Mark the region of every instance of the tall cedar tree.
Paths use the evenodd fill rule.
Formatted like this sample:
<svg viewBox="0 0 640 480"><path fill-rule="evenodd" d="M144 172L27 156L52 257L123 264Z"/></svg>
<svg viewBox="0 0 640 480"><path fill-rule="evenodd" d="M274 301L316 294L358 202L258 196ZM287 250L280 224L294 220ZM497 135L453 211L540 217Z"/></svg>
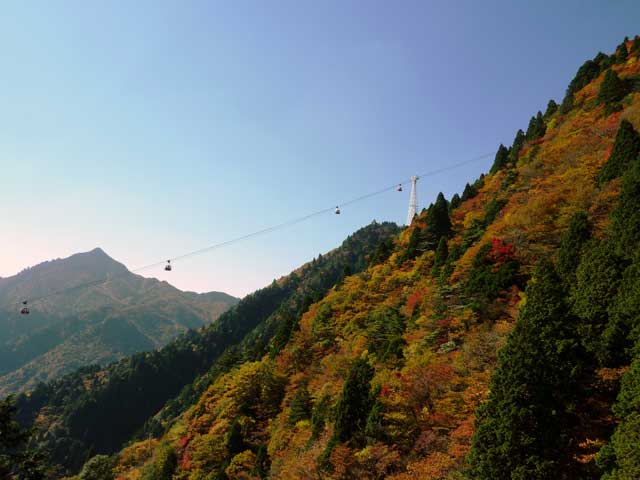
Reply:
<svg viewBox="0 0 640 480"><path fill-rule="evenodd" d="M573 107L575 98L573 93L569 92L567 92L560 106L560 112L563 114L567 114Z"/></svg>
<svg viewBox="0 0 640 480"><path fill-rule="evenodd" d="M159 452L156 452L155 456L155 460L150 469L146 472L148 476L143 475L141 480L172 480L175 471L178 463L178 459L175 451L171 445L162 445ZM97 480L103 480L102 478Z"/></svg>
<svg viewBox="0 0 640 480"><path fill-rule="evenodd" d="M281 318L274 335L270 343L270 347L269 352L272 358L276 356L286 345L292 334L298 327L298 317L289 311L283 308L281 311Z"/></svg>
<svg viewBox="0 0 640 480"><path fill-rule="evenodd" d="M597 463L605 472L601 480L627 480L640 478L640 355L633 360L630 368L622 379L620 392L613 410L616 416L621 420L616 428L609 444L605 445L598 454Z"/></svg>
<svg viewBox="0 0 640 480"><path fill-rule="evenodd" d="M568 454L569 439L565 433L575 420L570 412L572 397L581 368L579 346L575 340L575 334L563 289L559 287L560 281L551 263L543 262L536 270L526 289L527 301L520 313L512 333L499 355L498 365L492 379L488 400L479 408L476 418L477 426L469 459L471 478L486 480L546 480L570 478L563 473L570 458Z"/></svg>
<svg viewBox="0 0 640 480"><path fill-rule="evenodd" d="M608 353L605 347L603 335L609 320L609 309L617 293L625 265L621 258L616 255L609 242L593 238L585 247L576 272L576 281L571 295L573 311L580 318L576 330L585 348L598 359L603 366L608 358Z"/></svg>
<svg viewBox="0 0 640 480"><path fill-rule="evenodd" d="M367 419L365 429L365 434L368 441L372 441L379 440L384 441L387 437L387 430L384 424L384 411L385 409L383 404L380 400L376 400L373 404Z"/></svg>
<svg viewBox="0 0 640 480"><path fill-rule="evenodd" d="M582 250L585 244L591 237L591 228L586 213L582 212L576 212L570 220L569 228L562 237L558 254L557 271L567 288L575 284L575 273L578 266Z"/></svg>
<svg viewBox="0 0 640 480"><path fill-rule="evenodd" d="M233 422L231 426L230 430L227 436L227 448L228 454L230 458L241 452L245 450L245 445L242 433L241 426L237 418Z"/></svg>
<svg viewBox="0 0 640 480"><path fill-rule="evenodd" d="M525 139L525 135L523 131L519 129L516 134L511 148L509 161L513 164L516 164L518 160L520 151L524 144Z"/></svg>
<svg viewBox="0 0 640 480"><path fill-rule="evenodd" d="M78 477L79 480L112 480L116 477L113 472L113 468L115 465L115 459L105 455L96 455L89 460L84 466ZM145 472L143 474L143 480L152 480L159 480L154 474L153 478L149 473ZM150 465L147 470L155 472L154 465Z"/></svg>
<svg viewBox="0 0 640 480"><path fill-rule="evenodd" d="M545 112L543 117L545 121L548 121L551 116L558 110L558 106L556 102L552 99L548 102L547 108Z"/></svg>
<svg viewBox="0 0 640 480"><path fill-rule="evenodd" d="M640 36L635 36L633 42L632 46L631 51L634 55L640 55Z"/></svg>
<svg viewBox="0 0 640 480"><path fill-rule="evenodd" d="M616 250L619 255L629 258L633 252L635 252L640 244L640 158L632 162L630 168L623 174L622 190L616 208L612 211L611 220L611 229L612 237L616 244Z"/></svg>
<svg viewBox="0 0 640 480"><path fill-rule="evenodd" d="M633 356L633 348L640 338L640 297L640 258L636 254L636 258L625 270L619 285L618 292L608 311L609 318L603 333L601 344L605 354L603 358L608 366L616 367L629 364Z"/></svg>
<svg viewBox="0 0 640 480"><path fill-rule="evenodd" d="M622 120L618 129L611 153L599 176L599 182L605 182L622 175L633 161L637 158L640 151L640 136L631 123L627 120Z"/></svg>
<svg viewBox="0 0 640 480"><path fill-rule="evenodd" d="M597 77L601 71L601 66L594 60L587 60L578 70L575 76L568 85L565 96L560 107L561 113L568 113L573 106L575 93L576 93Z"/></svg>
<svg viewBox="0 0 640 480"><path fill-rule="evenodd" d="M534 134L536 139L543 138L546 132L546 126L543 115L541 111L538 111L536 115L536 128Z"/></svg>
<svg viewBox="0 0 640 480"><path fill-rule="evenodd" d="M587 85L599 75L601 71L600 65L595 60L587 60L578 70L574 78L569 84L567 90L567 94L574 94L576 93Z"/></svg>
<svg viewBox="0 0 640 480"><path fill-rule="evenodd" d="M376 360L385 361L402 357L402 348L406 345L402 335L405 329L404 317L397 312L399 311L389 308L377 310L371 314L367 322L368 326L367 331L367 335L368 339L367 346L368 351L376 356Z"/></svg>
<svg viewBox="0 0 640 480"><path fill-rule="evenodd" d="M611 237L617 247L617 253L633 261L625 271L620 286L620 290L610 311L610 319L603 335L605 343L612 355L615 365L627 363L630 357L634 356L631 366L622 379L620 392L612 411L620 420L609 444L605 445L598 454L597 463L605 472L602 480L622 480L640 478L640 321L640 260L638 249L640 241L640 163L637 159L624 174L622 190L618 204L612 213ZM635 341L635 347L630 350L630 341Z"/></svg>
<svg viewBox="0 0 640 480"><path fill-rule="evenodd" d="M456 193L456 194L453 195L449 204L449 211L451 212L460 206L461 202L461 200L460 195Z"/></svg>
<svg viewBox="0 0 640 480"><path fill-rule="evenodd" d="M526 140L530 141L538 139L543 137L546 131L546 126L544 122L542 112L538 111L537 115L531 118L527 131L525 135Z"/></svg>
<svg viewBox="0 0 640 480"><path fill-rule="evenodd" d="M628 52L626 44L626 42L623 42L617 47L615 55L616 63L621 64L626 62L628 58Z"/></svg>
<svg viewBox="0 0 640 480"><path fill-rule="evenodd" d="M424 231L425 244L428 249L435 250L441 238L448 238L451 234L452 225L449 216L449 207L444 195L440 192L437 197L436 202L430 207L426 219L426 225Z"/></svg>
<svg viewBox="0 0 640 480"><path fill-rule="evenodd" d="M446 237L441 237L439 241L438 246L435 253L434 264L437 267L444 265L447 260L448 256L448 245Z"/></svg>
<svg viewBox="0 0 640 480"><path fill-rule="evenodd" d="M502 291L510 286L518 283L517 275L520 264L508 253L505 258L496 258L496 250L506 248L508 252L511 248L496 238L493 242L484 244L478 251L472 263L472 268L464 285L464 293L471 301L471 307L478 313L487 314L492 301L499 297Z"/></svg>
<svg viewBox="0 0 640 480"><path fill-rule="evenodd" d="M598 93L598 99L601 103L610 104L620 101L626 94L626 89L624 83L613 69L608 69L606 72Z"/></svg>
<svg viewBox="0 0 640 480"><path fill-rule="evenodd" d="M298 421L308 419L311 417L312 402L310 394L306 385L304 385L298 389L292 399L290 406L290 410L288 420L289 425L295 425Z"/></svg>
<svg viewBox="0 0 640 480"><path fill-rule="evenodd" d="M640 243L640 162L636 159L623 175L622 191L617 204L610 216L611 220L609 235L610 240L604 248L608 251L607 257L612 259L606 269L601 268L593 274L595 278L594 285L588 285L584 303L589 306L589 311L598 311L593 305L598 305L598 298L589 300L588 294L593 292L594 287L599 285L604 293L611 283L618 288L615 298L609 292L609 301L599 308L601 316L607 315L601 337L597 342L600 362L607 366L617 366L628 364L632 356L632 346L640 337L640 325L637 320L640 316L640 259L638 247ZM614 277L610 272L616 273Z"/></svg>
<svg viewBox="0 0 640 480"><path fill-rule="evenodd" d="M24 447L30 436L29 432L22 429L15 420L16 408L14 398L10 396L0 401L0 479L41 480L48 478L48 469L43 466L43 458L39 453L27 450Z"/></svg>
<svg viewBox="0 0 640 480"><path fill-rule="evenodd" d="M334 439L340 442L344 442L364 432L366 421L373 403L370 393L371 386L370 385L374 373L373 369L364 358L359 358L355 362L351 369L343 387L342 392L335 406L335 416Z"/></svg>
<svg viewBox="0 0 640 480"><path fill-rule="evenodd" d="M640 348L640 324L637 320L640 316L640 160L635 160L623 175L622 190L618 202L611 214L610 239L616 255L626 263L632 262L625 270L619 284L618 294L608 311L609 318L603 333L602 347L608 355L605 359L613 365L619 365L629 360L631 343L635 341Z"/></svg>
<svg viewBox="0 0 640 480"><path fill-rule="evenodd" d="M485 228L489 226L496 218L506 203L506 200L498 200L497 198L493 198L490 202L486 204L484 210L485 212L485 216L482 222Z"/></svg>
<svg viewBox="0 0 640 480"><path fill-rule="evenodd" d="M415 258L420 252L421 231L418 225L413 227L406 247L404 251L398 258L398 262L399 264L411 259Z"/></svg>
<svg viewBox="0 0 640 480"><path fill-rule="evenodd" d="M477 191L473 186L468 183L467 182L460 200L465 201L475 197L476 196L478 192Z"/></svg>
<svg viewBox="0 0 640 480"><path fill-rule="evenodd" d="M601 52L599 52L593 60L598 64L600 73L605 70L614 64L615 55L609 56Z"/></svg>
<svg viewBox="0 0 640 480"><path fill-rule="evenodd" d="M496 153L494 162L491 168L490 173L494 173L503 168L507 165L509 154L509 150L501 143Z"/></svg>
<svg viewBox="0 0 640 480"><path fill-rule="evenodd" d="M378 244L374 253L371 257L369 263L370 265L374 265L379 264L387 260L392 253L393 253L394 247L393 239L390 238L382 241Z"/></svg>

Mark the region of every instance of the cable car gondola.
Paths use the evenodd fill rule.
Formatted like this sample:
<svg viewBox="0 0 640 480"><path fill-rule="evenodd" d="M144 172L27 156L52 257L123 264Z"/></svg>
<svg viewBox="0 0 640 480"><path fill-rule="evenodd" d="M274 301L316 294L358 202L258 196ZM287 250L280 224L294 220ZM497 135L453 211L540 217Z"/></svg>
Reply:
<svg viewBox="0 0 640 480"><path fill-rule="evenodd" d="M335 214L339 215L340 214L340 210L338 206L336 206L335 210Z"/></svg>
<svg viewBox="0 0 640 480"><path fill-rule="evenodd" d="M397 190L398 192L402 192L403 191L402 184L398 184Z"/></svg>
<svg viewBox="0 0 640 480"><path fill-rule="evenodd" d="M20 311L20 314L27 315L31 312L30 311L27 305L28 302L26 300L22 302L23 306Z"/></svg>
<svg viewBox="0 0 640 480"><path fill-rule="evenodd" d="M172 271L172 267L170 263L170 260L167 260L167 263L164 268L165 271Z"/></svg>

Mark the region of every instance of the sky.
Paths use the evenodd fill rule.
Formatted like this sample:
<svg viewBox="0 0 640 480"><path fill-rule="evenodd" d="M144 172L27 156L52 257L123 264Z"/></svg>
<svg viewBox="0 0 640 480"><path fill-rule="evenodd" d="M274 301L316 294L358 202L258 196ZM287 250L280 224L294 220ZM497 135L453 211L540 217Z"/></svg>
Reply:
<svg viewBox="0 0 640 480"><path fill-rule="evenodd" d="M30 265L99 247L132 269L222 242L367 194L421 173L443 168L495 151L501 142L510 146L516 131L552 98L559 102L580 64L600 51L611 53L624 37L640 34L640 3L635 0L449 1L177 1L62 1L7 2L0 17L0 176L0 276L10 276ZM349 234L374 220L406 221L409 191L401 192L391 191L300 224L177 262L171 274L158 267L142 274L167 280L178 288L202 292L216 290L243 297L318 255L338 246ZM442 190L448 198L491 167L491 157L418 181L418 203L424 208Z"/></svg>

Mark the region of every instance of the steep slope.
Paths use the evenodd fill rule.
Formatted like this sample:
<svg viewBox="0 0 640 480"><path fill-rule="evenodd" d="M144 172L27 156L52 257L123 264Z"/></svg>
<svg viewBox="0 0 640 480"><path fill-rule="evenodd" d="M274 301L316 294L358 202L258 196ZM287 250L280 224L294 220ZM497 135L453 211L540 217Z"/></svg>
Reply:
<svg viewBox="0 0 640 480"><path fill-rule="evenodd" d="M376 248L398 233L398 227L389 223L378 224L374 222L346 239L340 247L316 259L270 285L246 297L213 324L185 334L158 351L136 355L104 368L87 368L52 382L40 385L29 395L19 397L20 419L25 424L35 424L38 444L52 451L53 460L69 471L77 470L89 453L112 453L118 449L171 399L180 393L182 388L198 377L198 385L185 390L163 414L163 422L172 420L172 412L190 404L196 392L205 387L213 374L211 370L218 359L227 360L244 356L249 359L260 358L271 340L288 334L280 327L287 319L296 318L348 272L363 271Z"/></svg>
<svg viewBox="0 0 640 480"><path fill-rule="evenodd" d="M346 277L288 327L287 342L270 342L269 354L234 364L232 369L215 375L196 403L176 419L158 439L132 444L119 453L114 471L122 479L322 478L463 479L637 478L640 473L638 355L640 209L640 97L638 93L640 38L623 43L613 56L601 54L581 67L560 106L550 101L546 112L533 116L526 132L518 131L512 148L499 147L493 170L447 202L442 195L363 272ZM620 387L619 381L631 361L632 365Z"/></svg>
<svg viewBox="0 0 640 480"><path fill-rule="evenodd" d="M188 329L211 323L223 312L239 300L219 292L200 294L181 291L166 283L132 274L121 264L112 259L99 248L67 258L43 263L0 281L0 396L31 389L39 382L49 380L85 365L94 364L105 364L136 352L158 348ZM42 298L28 316L19 315L16 305L24 298Z"/></svg>

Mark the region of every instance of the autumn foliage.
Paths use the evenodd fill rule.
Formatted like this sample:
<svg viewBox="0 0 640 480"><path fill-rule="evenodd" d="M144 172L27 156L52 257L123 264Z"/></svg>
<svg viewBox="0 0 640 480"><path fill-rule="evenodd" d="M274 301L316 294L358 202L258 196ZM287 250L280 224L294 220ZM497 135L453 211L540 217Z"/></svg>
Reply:
<svg viewBox="0 0 640 480"><path fill-rule="evenodd" d="M593 372L583 364L601 345L591 348L574 337L577 331L590 331L585 319L574 329L567 326L580 315L581 297L573 292L572 283L595 277L600 260L580 267L570 259L583 254L583 241L606 236L612 217L617 225L629 215L612 212L623 188L622 206L632 213L639 180L624 173L637 154L634 133L640 126L640 99L632 91L614 95L623 110L612 112L605 108L601 84L613 74L623 82L638 74L638 51L630 41L628 58L622 63L605 56L586 62L571 83L561 106L550 102L546 113L533 116L526 132L519 130L511 147L500 146L491 173L467 185L452 205L442 195L400 235L372 251L369 264L358 274L344 275L334 287L289 318L286 327L262 330L263 353L236 365L216 378L191 407L173 418L150 455L136 443L121 452L117 469L123 479L138 479L146 465L159 463L161 445L169 445L177 455L173 479L254 478L460 479L463 474L480 479L513 478L553 478L554 473L590 475L599 471L593 455L580 456L579 445L588 445L582 422L593 428L591 442L601 445L610 440L613 396L597 390L598 411L585 397L572 397L563 388L596 390ZM635 428L635 417L619 406L626 421L604 463L613 471L626 453L621 433ZM596 331L618 342L616 327L629 332L629 318L618 312L619 324L595 318ZM549 435L541 436L535 425L544 425ZM607 164L615 174L600 175ZM636 239L628 228L624 238Z"/></svg>

